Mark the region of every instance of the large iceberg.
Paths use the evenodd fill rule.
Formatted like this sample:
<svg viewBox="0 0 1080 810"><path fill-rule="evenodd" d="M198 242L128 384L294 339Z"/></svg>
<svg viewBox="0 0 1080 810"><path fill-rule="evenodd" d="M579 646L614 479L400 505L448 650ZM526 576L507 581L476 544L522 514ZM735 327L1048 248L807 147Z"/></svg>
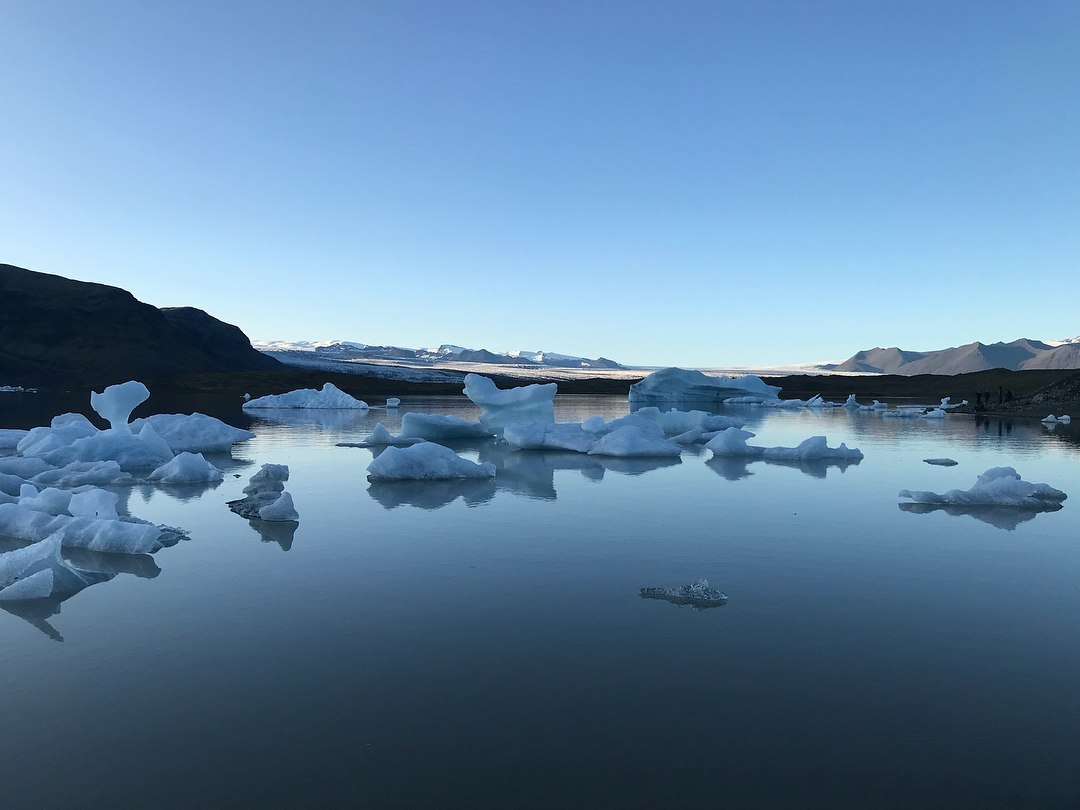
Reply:
<svg viewBox="0 0 1080 810"><path fill-rule="evenodd" d="M672 367L657 371L631 386L629 393L629 404L632 409L652 405L662 406L683 403L699 403L706 406L715 406L733 398L739 398L740 402L777 402L781 388L767 384L757 376L749 375L740 377L710 376L695 370L686 370Z"/></svg>
<svg viewBox="0 0 1080 810"><path fill-rule="evenodd" d="M242 406L244 410L273 409L369 409L368 404L343 392L331 383L327 382L321 389L301 389L277 395L269 395L246 401Z"/></svg>
<svg viewBox="0 0 1080 810"><path fill-rule="evenodd" d="M498 430L512 423L533 421L554 422L554 409L553 400L557 390L557 383L535 384L509 389L498 389L490 378L475 374L467 374L464 379L464 394L481 409L481 423Z"/></svg>
<svg viewBox="0 0 1080 810"><path fill-rule="evenodd" d="M389 447L367 467L369 481L427 480L432 479L489 478L496 475L496 466L489 462L479 464L460 457L449 448L432 442L427 442L404 448Z"/></svg>
<svg viewBox="0 0 1080 810"><path fill-rule="evenodd" d="M174 453L186 452L191 453L228 452L234 443L246 441L254 438L255 434L249 431L233 427L213 417L199 413L187 414L158 414L135 420L130 424L133 432L139 432L145 424L149 424Z"/></svg>
<svg viewBox="0 0 1080 810"><path fill-rule="evenodd" d="M900 490L898 497L908 499L917 503L959 506L996 506L1037 509L1048 504L1058 505L1067 498L1067 494L1044 483L1033 483L1024 481L1013 467L996 467L987 470L977 477L976 483L968 490L951 490L941 494L928 491Z"/></svg>
<svg viewBox="0 0 1080 810"><path fill-rule="evenodd" d="M163 529L152 524L132 519L93 518L84 516L52 515L25 507L20 504L0 503L0 533L27 542L36 543L58 532L62 534L63 545L111 553L154 553L163 546Z"/></svg>
<svg viewBox="0 0 1080 810"><path fill-rule="evenodd" d="M802 462L814 460L862 460L863 454L856 448L848 448L843 442L837 447L828 447L826 436L816 436L808 438L795 447L762 447L747 444L747 440L756 436L751 432L735 428L728 428L708 442L705 447L713 452L714 456L728 456L758 458L768 461L787 461Z"/></svg>

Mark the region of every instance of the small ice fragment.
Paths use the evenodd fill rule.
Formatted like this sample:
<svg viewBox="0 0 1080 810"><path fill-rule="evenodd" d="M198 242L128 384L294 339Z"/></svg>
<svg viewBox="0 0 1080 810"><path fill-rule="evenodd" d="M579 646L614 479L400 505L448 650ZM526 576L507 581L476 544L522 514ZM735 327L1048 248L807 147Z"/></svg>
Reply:
<svg viewBox="0 0 1080 810"><path fill-rule="evenodd" d="M959 463L953 459L945 457L939 458L931 458L923 459L924 463L939 466L955 466Z"/></svg>
<svg viewBox="0 0 1080 810"><path fill-rule="evenodd" d="M400 398L395 397L387 398L385 406L388 409L394 409L399 407L401 402Z"/></svg>
<svg viewBox="0 0 1080 810"><path fill-rule="evenodd" d="M721 606L728 601L727 595L720 590L710 587L707 579L703 578L694 583L672 588L654 587L645 587L640 589L640 597L648 599L660 599L682 606L688 605L695 609L700 609Z"/></svg>
<svg viewBox="0 0 1080 810"><path fill-rule="evenodd" d="M298 521L299 516L294 507L290 493L283 491L277 499L272 503L266 506L261 507L258 511L259 518L268 521Z"/></svg>

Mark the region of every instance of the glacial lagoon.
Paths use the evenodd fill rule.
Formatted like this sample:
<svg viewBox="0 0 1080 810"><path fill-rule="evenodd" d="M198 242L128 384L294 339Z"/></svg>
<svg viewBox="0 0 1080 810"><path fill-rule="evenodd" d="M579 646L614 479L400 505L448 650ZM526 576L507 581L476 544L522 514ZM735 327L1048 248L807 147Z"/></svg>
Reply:
<svg viewBox="0 0 1080 810"><path fill-rule="evenodd" d="M465 398L405 398L399 410L265 412L243 422L257 437L210 459L227 473L220 485L116 488L130 515L187 530L188 538L154 555L115 564L117 574L58 604L0 610L2 805L13 807L371 806L402 807L651 807L675 805L750 807L1074 807L1080 798L1080 587L1080 427L951 415L942 420L890 419L868 412L731 407L763 445L792 445L819 433L864 451L859 463L774 463L713 458L698 445L676 459L616 459L557 452L514 451L491 439L454 445L465 458L497 464L491 481L368 483L365 473L374 451L335 445L363 439L379 421L395 432L406 411L478 416ZM985 469L1012 465L1029 481L1046 482L1071 495L1057 512L901 508L899 489L967 489ZM250 522L227 509L262 463L287 464L299 525ZM676 587L704 578L729 601L705 610L641 597L643 587ZM558 396L554 405L560 422L625 415L626 398ZM956 459L952 468L925 464L933 456Z"/></svg>

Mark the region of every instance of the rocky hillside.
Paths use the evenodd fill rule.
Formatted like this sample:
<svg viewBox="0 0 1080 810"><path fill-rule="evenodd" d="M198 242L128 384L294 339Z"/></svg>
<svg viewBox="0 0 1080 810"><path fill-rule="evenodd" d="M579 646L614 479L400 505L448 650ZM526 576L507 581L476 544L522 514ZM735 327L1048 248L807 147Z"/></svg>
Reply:
<svg viewBox="0 0 1080 810"><path fill-rule="evenodd" d="M271 370L282 366L275 360L253 349L241 330L192 307L162 309L140 302L124 289L37 272L0 263L0 384L50 385L103 384L134 378L150 379L213 372Z"/></svg>

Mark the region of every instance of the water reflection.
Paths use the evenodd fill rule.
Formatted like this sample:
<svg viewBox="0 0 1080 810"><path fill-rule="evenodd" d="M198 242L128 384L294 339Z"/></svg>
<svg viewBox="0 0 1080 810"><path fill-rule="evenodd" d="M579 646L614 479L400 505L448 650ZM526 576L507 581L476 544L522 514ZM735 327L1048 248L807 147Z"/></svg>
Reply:
<svg viewBox="0 0 1080 810"><path fill-rule="evenodd" d="M897 504L901 511L917 514L927 514L940 510L953 517L967 516L1007 531L1013 531L1022 523L1032 520L1039 514L1058 511L1062 508L1062 504L1049 502L1034 508L1026 508L991 506L964 506L905 502Z"/></svg>
<svg viewBox="0 0 1080 810"><path fill-rule="evenodd" d="M704 463L713 471L728 480L735 481L754 475L747 467L753 463L762 463L770 465L795 469L813 478L825 479L830 468L837 468L842 474L850 467L860 464L861 459L818 459L799 461L715 456Z"/></svg>
<svg viewBox="0 0 1080 810"><path fill-rule="evenodd" d="M413 481L381 481L373 482L369 485L368 494L387 510L407 505L429 510L439 509L462 497L468 506L475 506L491 501L496 491L495 480L490 478L484 479L460 479Z"/></svg>
<svg viewBox="0 0 1080 810"><path fill-rule="evenodd" d="M299 526L299 521L265 521L256 518L248 520L248 525L260 538L263 543L275 543L284 551L289 551L293 544L295 533Z"/></svg>
<svg viewBox="0 0 1080 810"><path fill-rule="evenodd" d="M369 412L363 409L259 409L256 418L252 424L252 430L258 434L259 424L304 427L315 427L327 430L339 431L362 426L368 418Z"/></svg>

